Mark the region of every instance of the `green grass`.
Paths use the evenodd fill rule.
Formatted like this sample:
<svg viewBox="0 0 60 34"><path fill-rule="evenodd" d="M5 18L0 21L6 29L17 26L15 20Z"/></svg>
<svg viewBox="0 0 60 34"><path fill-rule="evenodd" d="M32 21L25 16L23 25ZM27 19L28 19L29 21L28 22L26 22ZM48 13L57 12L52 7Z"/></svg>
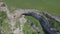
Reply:
<svg viewBox="0 0 60 34"><path fill-rule="evenodd" d="M24 24L24 29L23 30L24 34L32 34L32 32L29 32L30 26L29 27L27 23Z"/></svg>
<svg viewBox="0 0 60 34"><path fill-rule="evenodd" d="M25 18L29 20L35 24L35 25L40 27L40 33L43 34L44 34L44 33L41 26L40 22L38 20L31 16L25 16ZM27 25L26 27L25 29L28 30L26 29L27 27Z"/></svg>
<svg viewBox="0 0 60 34"><path fill-rule="evenodd" d="M10 25L8 24L8 20L6 12L0 11L0 27L2 27L5 32L4 34L9 34L9 33L11 29L10 30Z"/></svg>
<svg viewBox="0 0 60 34"><path fill-rule="evenodd" d="M34 23L36 24L34 25L40 25L39 21L34 18L35 17L29 16L25 16L25 18L33 22Z"/></svg>
<svg viewBox="0 0 60 34"><path fill-rule="evenodd" d="M57 16L60 17L60 0L4 0L2 1L6 2L10 10L13 10L11 11L15 10L16 7L16 9L18 8L27 9L31 9L29 8L34 9L43 10L47 11L52 14Z"/></svg>
<svg viewBox="0 0 60 34"><path fill-rule="evenodd" d="M7 20L7 16L6 12L2 11L0 11L0 25L6 18Z"/></svg>
<svg viewBox="0 0 60 34"><path fill-rule="evenodd" d="M7 16L6 12L2 11L0 11L0 17L4 19L8 18L7 17Z"/></svg>
<svg viewBox="0 0 60 34"><path fill-rule="evenodd" d="M31 34L34 32L32 31L31 28L33 28L29 25L27 24L29 23L25 23L24 26L24 31L23 29L24 34ZM35 34L37 34L37 32L36 32L33 33Z"/></svg>

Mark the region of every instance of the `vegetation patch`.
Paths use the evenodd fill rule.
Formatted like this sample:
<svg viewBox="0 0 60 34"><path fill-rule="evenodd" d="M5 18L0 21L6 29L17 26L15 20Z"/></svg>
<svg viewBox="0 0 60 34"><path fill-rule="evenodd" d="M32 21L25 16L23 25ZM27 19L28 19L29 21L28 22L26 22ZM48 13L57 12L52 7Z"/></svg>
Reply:
<svg viewBox="0 0 60 34"><path fill-rule="evenodd" d="M32 32L29 32L30 26L26 23L25 22L23 30L24 34L32 34Z"/></svg>
<svg viewBox="0 0 60 34"><path fill-rule="evenodd" d="M10 30L11 30L10 27L12 27L8 24L8 20L6 12L2 11L0 11L0 27L2 27L4 31L4 34L9 34Z"/></svg>
<svg viewBox="0 0 60 34"><path fill-rule="evenodd" d="M25 18L29 20L38 27L40 28L39 31L41 34L44 34L44 30L43 32L40 22L38 20L31 16L25 16ZM33 34L37 34L39 33L35 32L33 27L28 24L28 21L24 26L24 31L23 29L24 33L30 34L35 33Z"/></svg>

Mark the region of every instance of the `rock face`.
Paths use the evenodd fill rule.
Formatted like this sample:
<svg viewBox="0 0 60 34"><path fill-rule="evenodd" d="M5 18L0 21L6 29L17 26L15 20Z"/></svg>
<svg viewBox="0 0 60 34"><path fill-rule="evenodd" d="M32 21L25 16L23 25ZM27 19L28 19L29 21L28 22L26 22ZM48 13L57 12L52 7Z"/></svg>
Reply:
<svg viewBox="0 0 60 34"><path fill-rule="evenodd" d="M42 25L44 30L45 30L47 34L60 34L60 33L58 33L56 29L53 28L51 24L50 24L40 15L34 12L31 12L30 15L39 20L41 24Z"/></svg>

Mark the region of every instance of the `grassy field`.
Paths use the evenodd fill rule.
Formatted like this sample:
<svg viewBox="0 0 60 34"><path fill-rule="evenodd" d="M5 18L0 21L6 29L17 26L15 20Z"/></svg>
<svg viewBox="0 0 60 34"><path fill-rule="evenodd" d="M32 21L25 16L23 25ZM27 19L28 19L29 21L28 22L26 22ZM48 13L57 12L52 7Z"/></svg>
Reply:
<svg viewBox="0 0 60 34"><path fill-rule="evenodd" d="M57 16L60 17L60 0L2 0L7 3L7 4L11 11L12 9L12 11L18 8L27 9L32 9L43 10L47 11L52 14Z"/></svg>

